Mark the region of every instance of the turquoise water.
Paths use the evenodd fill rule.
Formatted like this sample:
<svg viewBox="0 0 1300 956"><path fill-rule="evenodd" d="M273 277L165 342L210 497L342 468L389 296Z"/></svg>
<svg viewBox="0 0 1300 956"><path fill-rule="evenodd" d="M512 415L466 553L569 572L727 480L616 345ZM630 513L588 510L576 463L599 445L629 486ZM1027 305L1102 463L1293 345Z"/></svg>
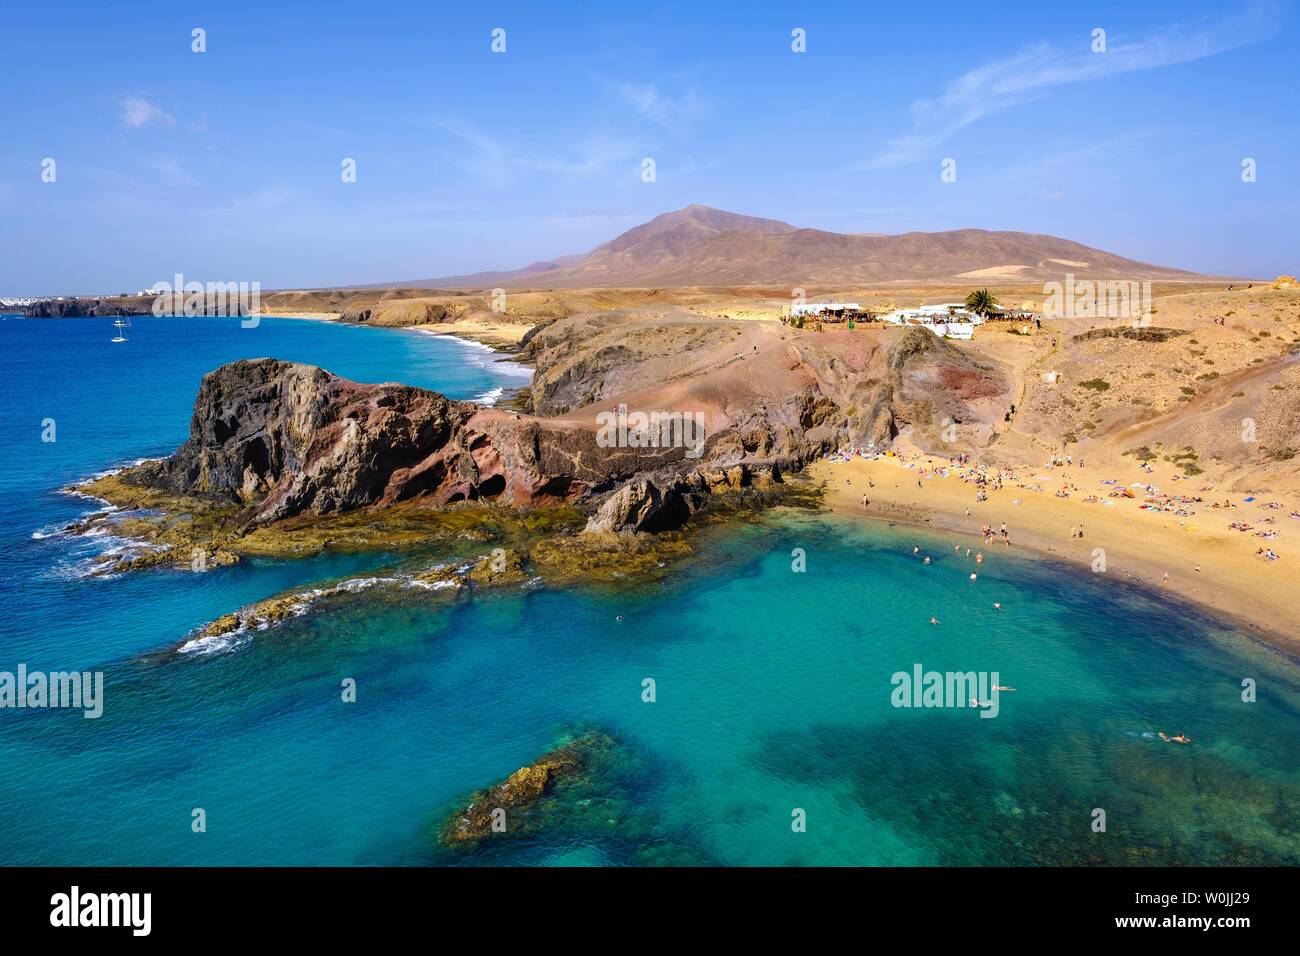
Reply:
<svg viewBox="0 0 1300 956"><path fill-rule="evenodd" d="M104 717L85 721L78 712L0 710L0 863L134 864L649 863L801 864L1300 863L1300 679L1295 664L1190 611L1098 577L997 553L970 582L971 563L944 538L793 511L701 534L695 555L662 581L615 591L512 588L457 598L380 588L334 599L223 654L175 654L187 631L227 611L288 588L387 569L389 555L254 563L201 575L161 571L107 581L76 578L76 549L103 545L30 535L89 506L53 493L61 484L122 460L166 452L182 439L199 373L240 353L310 360L359 380L399 379L469 397L493 386L466 369L464 347L411 334L281 321L253 345L237 338L260 330L160 324L230 320L158 320L153 355L128 372L107 348L102 321L40 322L0 322L4 467L0 490L0 669L103 668L106 682ZM576 730L605 729L622 747L594 784L609 798L597 815L578 805L545 836L501 840L468 855L437 850L429 833L466 792L494 783ZM891 675L920 663L926 670L996 671L1008 686L994 720L971 708L902 709L891 706ZM41 460L40 419L59 420L58 451ZM1158 730L1191 735L1189 748L1161 743ZM207 811L207 833L190 832L192 808ZM1258 702L1241 702L1242 678L1258 682ZM340 681L357 681L357 703L340 701ZM1092 833L1093 809L1106 810L1107 832ZM807 832L792 832L793 810L806 812ZM793 549L806 551L806 571L792 571ZM656 701L642 701L644 679L655 680ZM132 348L148 330L137 320Z"/></svg>

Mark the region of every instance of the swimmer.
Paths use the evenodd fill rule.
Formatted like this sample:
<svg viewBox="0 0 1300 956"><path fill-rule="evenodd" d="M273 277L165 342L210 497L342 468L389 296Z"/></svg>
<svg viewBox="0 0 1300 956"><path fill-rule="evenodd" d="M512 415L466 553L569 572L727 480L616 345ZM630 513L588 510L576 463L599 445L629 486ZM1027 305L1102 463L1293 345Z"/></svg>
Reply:
<svg viewBox="0 0 1300 956"><path fill-rule="evenodd" d="M939 625L942 623L932 616L929 622L932 625Z"/></svg>
<svg viewBox="0 0 1300 956"><path fill-rule="evenodd" d="M1006 686L998 685L994 685L992 690L998 692L1015 692L1017 688Z"/></svg>
<svg viewBox="0 0 1300 956"><path fill-rule="evenodd" d="M621 623L624 619L622 615L620 615L616 617L616 621Z"/></svg>
<svg viewBox="0 0 1300 956"><path fill-rule="evenodd" d="M994 602L992 606L996 609L1001 610L1002 606L1000 602Z"/></svg>
<svg viewBox="0 0 1300 956"><path fill-rule="evenodd" d="M982 553L977 553L976 560L977 564L982 564L983 560Z"/></svg>
<svg viewBox="0 0 1300 956"><path fill-rule="evenodd" d="M919 551L919 546L915 546L913 553L918 555Z"/></svg>
<svg viewBox="0 0 1300 956"><path fill-rule="evenodd" d="M1159 736L1163 741L1181 744L1190 744L1191 742L1190 738L1183 734L1171 736L1167 735L1163 732L1159 732Z"/></svg>
<svg viewBox="0 0 1300 956"><path fill-rule="evenodd" d="M973 581L977 580L977 575L974 571L970 575L970 580Z"/></svg>
<svg viewBox="0 0 1300 956"><path fill-rule="evenodd" d="M931 560L930 556L927 555L924 559L923 564L927 565L931 564Z"/></svg>

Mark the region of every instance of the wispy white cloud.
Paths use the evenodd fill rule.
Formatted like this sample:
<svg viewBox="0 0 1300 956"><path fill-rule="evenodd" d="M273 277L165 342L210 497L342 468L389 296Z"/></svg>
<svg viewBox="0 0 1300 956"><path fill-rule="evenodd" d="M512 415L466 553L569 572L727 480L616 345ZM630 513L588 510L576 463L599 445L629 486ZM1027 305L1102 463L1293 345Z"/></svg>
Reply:
<svg viewBox="0 0 1300 956"><path fill-rule="evenodd" d="M656 84L639 84L626 82L606 83L607 88L629 105L641 116L664 127L672 127L679 121L701 115L705 104L691 89L676 97L662 92Z"/></svg>
<svg viewBox="0 0 1300 956"><path fill-rule="evenodd" d="M174 117L153 103L141 97L135 96L127 96L120 101L120 120L123 126L128 128L137 129L153 124L158 124L173 127L176 121Z"/></svg>
<svg viewBox="0 0 1300 956"><path fill-rule="evenodd" d="M438 117L430 122L433 126L455 137L468 147L468 151L453 153L453 161L464 172L495 186L506 186L532 174L544 174L559 177L569 181L587 181L612 175L617 167L627 165L640 157L635 143L600 135L587 137L558 152L531 151L525 148L512 148L488 133L458 121Z"/></svg>
<svg viewBox="0 0 1300 956"><path fill-rule="evenodd" d="M145 165L163 180L172 185L193 185L196 181L184 167L174 159L166 157L154 157L145 161Z"/></svg>
<svg viewBox="0 0 1300 956"><path fill-rule="evenodd" d="M935 157L935 150L954 135L983 118L1037 98L1054 87L1191 62L1258 42L1277 33L1282 17L1274 0L1259 0L1233 14L1200 21L1194 25L1171 26L1146 37L1124 43L1111 36L1105 52L1092 52L1087 35L1081 38L1077 48L1066 51L1042 41L1021 52L971 70L954 79L939 96L912 103L913 125L908 133L886 141L884 151L858 168L896 165Z"/></svg>

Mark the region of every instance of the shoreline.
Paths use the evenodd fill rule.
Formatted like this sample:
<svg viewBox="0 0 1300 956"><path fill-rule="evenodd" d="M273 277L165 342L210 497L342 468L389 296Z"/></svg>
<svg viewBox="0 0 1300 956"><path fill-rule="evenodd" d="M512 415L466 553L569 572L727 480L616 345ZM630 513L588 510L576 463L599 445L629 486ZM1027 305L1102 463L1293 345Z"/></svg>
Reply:
<svg viewBox="0 0 1300 956"><path fill-rule="evenodd" d="M957 534L989 561L1007 549L998 537L989 545L981 541L981 525L997 528L1006 521L1012 546L1024 557L1026 551L1078 569L1092 568L1096 548L1104 550L1105 572L1154 596L1173 596L1289 658L1300 662L1300 608L1286 598L1285 559L1270 563L1249 553L1255 538L1232 539L1233 532L1220 532L1209 524L1228 523L1229 514L1198 507L1190 528L1166 516L1142 512L1133 500L1110 506L1012 484L988 491L988 500L977 503L975 484L951 473L920 475L919 469L944 469L948 462L935 458L902 459L895 457L835 462L824 460L809 465L808 475L824 487L826 508L840 515ZM1094 485L1095 469L1056 476L1081 485ZM1085 537L1071 539L1068 533L1073 526L1084 527ZM871 503L865 510L860 499L865 493ZM1043 469L1024 469L1039 475Z"/></svg>

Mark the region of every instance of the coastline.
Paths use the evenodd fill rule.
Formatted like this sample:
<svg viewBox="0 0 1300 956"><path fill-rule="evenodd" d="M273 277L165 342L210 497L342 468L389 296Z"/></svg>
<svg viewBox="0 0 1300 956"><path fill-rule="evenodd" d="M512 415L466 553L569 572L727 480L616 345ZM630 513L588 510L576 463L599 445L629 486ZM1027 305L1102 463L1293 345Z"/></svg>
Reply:
<svg viewBox="0 0 1300 956"><path fill-rule="evenodd" d="M485 345L504 354L517 347L524 336L536 323L492 323L468 321L452 321L452 322L403 325L378 325L373 327L410 329L425 333L448 336ZM264 310L259 314L274 318L299 319L311 321L340 322L341 312L315 312L271 310ZM357 323L361 327L367 323Z"/></svg>
<svg viewBox="0 0 1300 956"><path fill-rule="evenodd" d="M1007 525L1012 551L1027 551L1080 568L1092 569L1095 549L1104 549L1105 573L1152 593L1174 595L1294 659L1300 658L1300 607L1286 598L1288 583L1287 558L1271 563L1253 555L1255 538L1220 529L1233 515L1201 508L1185 522L1172 515L1142 511L1132 498L1110 505L1082 500L1082 495L1098 486L1095 468L1055 474L1058 486L1063 478L1084 488L1066 499L1013 482L987 492L987 501L976 502L976 485L950 473L920 475L919 469L942 469L948 463L938 458L890 458L819 461L809 466L808 475L825 486L827 508L844 516L926 528L959 536L990 562L1008 548L999 538L986 545L981 538L981 525ZM1070 538L1070 527L1084 527L1084 539ZM862 507L862 494L868 495L869 507ZM1043 469L1025 469L1040 477Z"/></svg>

